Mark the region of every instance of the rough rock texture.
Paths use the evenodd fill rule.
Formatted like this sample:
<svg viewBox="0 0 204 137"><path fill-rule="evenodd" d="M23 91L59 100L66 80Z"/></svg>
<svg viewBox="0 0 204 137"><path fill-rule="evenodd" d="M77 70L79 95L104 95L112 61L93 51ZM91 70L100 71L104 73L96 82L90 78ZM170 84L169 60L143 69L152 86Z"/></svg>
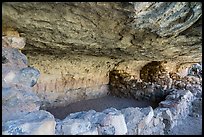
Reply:
<svg viewBox="0 0 204 137"><path fill-rule="evenodd" d="M199 75L194 75L200 71L196 70L192 70L194 76L186 76L180 75L181 66L187 66L185 65L179 65L179 70L177 64L172 68L168 67L171 62L146 62L146 66L135 68L135 73L141 72L140 78L138 75L134 75L133 67L126 67L127 73L121 70L126 63L123 62L122 65L115 65L109 76L110 78L109 83L113 86L113 90L117 91L118 95L125 94L129 92L129 96L137 97L143 99L144 92L149 97L154 99L160 96L165 97L165 100L160 102L158 107L154 110L150 107L142 108L135 108L131 107L120 110L113 108L106 109L101 112L96 112L94 109L87 112L84 111L70 114L62 121L54 118L54 116L48 112L43 110L39 110L40 105L38 97L32 91L31 87L36 84L39 76L39 71L31 67L28 67L26 63L27 61L25 57L21 55L18 49L13 54L14 48L22 47L17 45L13 45L8 41L9 37L2 37L2 48L5 54L1 54L7 61L3 60L2 67L6 70L2 76L3 85L2 86L2 119L2 134L7 135L51 135L55 134L60 135L127 135L131 134L138 135L156 135L173 134L177 132L174 127L185 124L183 120L189 119L188 115L191 117L202 117L202 102L202 79ZM165 77L172 80L171 86L165 88ZM196 134L200 134L201 124L197 124L198 129ZM151 66L155 71L150 70ZM88 96L89 92L85 92ZM199 65L197 65L198 69L199 70ZM18 41L17 44L21 44ZM138 96L138 90L140 91Z"/></svg>
<svg viewBox="0 0 204 137"><path fill-rule="evenodd" d="M177 35L188 28L198 20L202 14L202 3L200 2L139 2L141 3L135 2L134 5L135 12L134 16L135 28L138 29L138 28L142 29L149 29L152 31L150 32L155 32L159 35L163 37L164 36Z"/></svg>
<svg viewBox="0 0 204 137"><path fill-rule="evenodd" d="M38 94L40 98L46 102L53 102L57 100L56 104L62 103L68 102L66 103L71 103L79 100L99 97L107 94L108 90L109 76L109 70L113 69L113 65L114 60L110 60L106 57L94 57L82 55L73 56L68 54L61 56L58 55L54 56L40 54L33 56L29 57L30 65L37 67L41 73L38 83L33 87ZM39 61L40 58L43 61Z"/></svg>
<svg viewBox="0 0 204 137"><path fill-rule="evenodd" d="M55 133L55 125L56 123L54 117L50 113L46 111L41 110L39 111L35 111L31 113L28 113L17 118L17 119L5 122L2 126L2 134L5 135L54 135Z"/></svg>
<svg viewBox="0 0 204 137"><path fill-rule="evenodd" d="M80 134L87 135L91 134L94 135L123 135L127 133L127 129L124 117L117 109L113 108L108 108L110 109L105 109L105 110L101 112L97 112L94 110L84 111L80 112L72 113L65 118L65 119L61 121L59 120L57 123L56 130L56 134L61 135L82 135Z"/></svg>
<svg viewBox="0 0 204 137"><path fill-rule="evenodd" d="M53 115L48 112L43 110L39 110L41 105L41 101L37 95L33 92L31 87L35 85L38 79L40 72L36 69L28 66L27 62L27 58L21 53L19 49L23 48L25 45L25 39L16 36L14 37L2 37L2 96L2 134L5 135L51 135L55 134L55 120Z"/></svg>
<svg viewBox="0 0 204 137"><path fill-rule="evenodd" d="M83 99L94 98L107 94L108 89L107 85L109 82L109 72L114 69L124 71L131 74L134 79L140 79L140 70L146 65L152 61L166 61L172 65L170 69L174 68L175 74L180 67L185 77L187 64L190 64L201 61L202 33L201 4L196 2L175 2L167 3L163 2L131 3L122 3L118 2L114 3L98 2L75 2L25 3L19 3L5 2L3 5L3 28L2 35L8 36L12 36L8 41L22 45L22 39L26 38L26 45L22 50L28 58L30 66L37 68L41 73L38 83L34 86L34 90L45 103L47 105L53 104L58 105L64 104L63 100L69 103ZM6 57L1 62L7 62ZM156 17L157 20L150 20ZM141 24L144 20L146 23ZM9 77L13 75L12 72Z"/></svg>
<svg viewBox="0 0 204 137"><path fill-rule="evenodd" d="M103 2L75 3L63 2L43 3L19 3L3 2L2 39L2 92L3 134L81 134L85 135L92 134L108 135L125 134L138 134L147 135L152 134L156 135L169 134L172 129L180 124L180 120L186 117L190 112L191 104L192 106L192 116L199 116L199 110L201 106L200 99L202 100L202 73L197 73L197 69L192 73L199 78L187 76L189 72L188 66L201 61L202 49L202 17L201 13L202 7L201 3L197 2L173 2L169 3L163 2L133 3L107 3ZM113 108L98 112L91 111L87 112L81 112L70 115L61 122L57 120L56 131L54 118L50 113L43 111L39 111L39 98L43 103L42 107L68 104L79 100L99 97L108 93L124 97L131 97L135 99L150 99L156 101L167 100L160 102L160 107L154 111L150 108L143 109L133 108L128 112L123 115L120 111ZM128 118L126 114L133 112L132 119ZM33 94L32 89L36 92L39 97ZM133 115L140 116L135 118ZM198 99L193 101L194 97ZM134 125L130 124L132 121ZM21 53L22 51L26 56Z"/></svg>
<svg viewBox="0 0 204 137"><path fill-rule="evenodd" d="M164 100L165 96L169 94L172 90L173 89L181 89L190 90L194 95L194 89L196 89L195 95L196 93L199 97L202 92L201 88L202 86L202 78L192 76L188 76L188 68L191 64L192 63L188 63L180 64L174 62L158 61L153 61L151 62L145 62L147 63L143 67L139 67L139 72L137 67L132 67L135 65L126 65L126 69L123 68L125 68L122 64L126 63L122 63L120 64L124 67L116 67L111 71L109 75L110 79L109 86L110 84L110 94L115 95L120 97L124 97L133 98L139 100L143 99L144 100L151 100L161 102L159 101ZM133 61L135 62L131 62L132 64L141 63L138 61ZM185 74L182 72L187 70ZM140 74L138 77L138 73Z"/></svg>
<svg viewBox="0 0 204 137"><path fill-rule="evenodd" d="M126 123L127 125L128 130L127 134L130 135L140 135L145 126L149 125L149 123L153 117L154 113L153 114L153 109L151 107L143 108L136 108L128 107L130 108L122 109L121 111L123 115L124 113Z"/></svg>
<svg viewBox="0 0 204 137"><path fill-rule="evenodd" d="M20 35L26 37L27 39L28 46L26 46L27 53L34 53L63 54L63 53L113 57L125 59L148 60L185 59L189 57L190 61L200 61L201 53L201 17L201 3L185 3L177 2L167 3L163 2L159 3L147 3L148 7L153 4L150 8L144 8L144 4L136 3L134 8L134 4L126 3L108 3L104 2L74 3L65 2L61 3L41 3L3 3L3 26L5 29L10 27L20 32ZM146 31L142 32L137 30L141 25L133 30L131 26L135 18L129 16L133 13L136 16L140 14L136 12L142 10L142 12L140 13L152 17L150 19L156 16L162 19L161 22L168 26L163 30L162 26L157 26L163 31L165 31L173 24L172 28L181 26L181 31L191 27L194 31L186 32L176 37L172 37L162 38L153 33ZM180 23L174 22L183 17L187 19ZM163 20L169 17L168 23L162 21ZM196 20L200 20L197 23L193 24ZM154 10L160 11L156 14ZM167 12L173 12L174 14L170 14ZM156 15L160 13L161 16ZM140 21L144 20L142 17ZM163 18L162 15L166 15ZM195 30L198 33L194 33Z"/></svg>
<svg viewBox="0 0 204 137"><path fill-rule="evenodd" d="M3 37L2 40L2 121L4 122L10 120L15 119L24 114L30 112L34 111L39 110L40 106L41 105L40 100L37 95L33 93L31 87L36 83L39 76L39 71L33 68L28 67L27 64L27 58L18 49L25 46L25 40L23 43L23 39L18 37ZM12 39L16 39L15 44L13 41L9 41Z"/></svg>

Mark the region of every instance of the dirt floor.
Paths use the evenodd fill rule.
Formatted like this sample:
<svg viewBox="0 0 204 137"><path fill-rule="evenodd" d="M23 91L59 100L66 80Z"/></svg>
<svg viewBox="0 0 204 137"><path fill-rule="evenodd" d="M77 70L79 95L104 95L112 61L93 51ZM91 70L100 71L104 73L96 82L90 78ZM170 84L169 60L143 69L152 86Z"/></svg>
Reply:
<svg viewBox="0 0 204 137"><path fill-rule="evenodd" d="M71 113L82 111L87 111L92 109L99 112L111 107L115 108L119 110L124 108L133 107L146 107L151 106L154 108L155 108L159 105L157 103L148 101L138 101L134 99L122 98L117 97L108 95L110 96L105 96L100 98L94 99L85 100L76 102L68 105L68 106L63 107L51 108L47 108L46 110L53 114L57 119L63 119L68 115Z"/></svg>

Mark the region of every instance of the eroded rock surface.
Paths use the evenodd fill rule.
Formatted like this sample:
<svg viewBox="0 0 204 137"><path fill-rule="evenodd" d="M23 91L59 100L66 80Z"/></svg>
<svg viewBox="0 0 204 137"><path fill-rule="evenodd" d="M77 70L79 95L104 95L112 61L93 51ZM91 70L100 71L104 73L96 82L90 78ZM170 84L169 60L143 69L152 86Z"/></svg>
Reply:
<svg viewBox="0 0 204 137"><path fill-rule="evenodd" d="M23 38L17 37L2 37L2 58L4 58L4 62L2 59L2 134L5 135L47 135L51 135L55 134L55 120L53 115L43 110L39 110L41 105L41 101L39 97L33 92L31 87L35 85L39 77L40 73L36 68L28 67L27 58L18 50L25 46L25 42Z"/></svg>
<svg viewBox="0 0 204 137"><path fill-rule="evenodd" d="M3 123L2 130L3 128L2 134L7 135L54 135L55 133L55 125L56 123L54 117L48 112L41 110L37 111L35 111L31 113L28 113L24 115L19 116L17 119Z"/></svg>
<svg viewBox="0 0 204 137"><path fill-rule="evenodd" d="M202 7L201 3L197 2L173 2L121 3L90 2L84 3L66 2L60 3L56 2L44 3L20 3L4 2L2 8L3 8L2 55L2 92L3 134L80 134L84 135L93 134L111 135L122 134L152 134L156 135L169 134L169 130L179 125L179 120L185 118L188 114L192 105L194 113L190 114L193 116L199 116L200 100L202 100L202 73L194 73L194 76L187 76L189 72L189 67L193 64L201 61L202 53L202 17L201 13ZM143 109L135 108L128 108L131 112L123 113L113 108L99 112L91 111L71 114L63 121L58 120L55 130L55 122L52 115L44 111L39 111L40 107L64 105L83 99L96 98L107 94L112 94L123 97L131 97L135 99L145 99L157 101L166 100L160 103L160 108L153 111L151 107ZM127 118L127 114L134 112L130 115L140 115L139 119L135 118L131 119ZM43 119L36 116L42 114ZM48 130L42 130L45 126ZM32 93L32 89L36 94ZM178 112L174 112L175 108ZM130 125L131 121L134 125ZM36 130L31 131L31 128Z"/></svg>
<svg viewBox="0 0 204 137"><path fill-rule="evenodd" d="M201 13L201 3L197 2L165 2L129 3L114 3L98 2L78 3L72 2L54 3L32 3L3 3L3 34L7 35L10 30L6 28L12 28L20 33L20 35L27 38L27 44L25 53L30 54L39 53L46 54L61 54L65 53L98 56L103 56L124 59L147 60L167 60L171 59L185 61L188 59L190 61L200 61L201 53L201 35L202 26ZM159 37L156 33L147 31L139 31L138 28L150 28L163 35L174 32L180 34L175 37ZM139 23L134 28L130 27L135 23ZM141 24L144 20L148 25ZM156 22L161 19L159 24ZM130 17L133 13L134 17Z"/></svg>
<svg viewBox="0 0 204 137"><path fill-rule="evenodd" d="M135 2L134 5L135 12L134 17L134 24L136 29L140 28L141 29L149 29L153 32L154 32L163 37L173 35L177 35L187 29L199 19L202 14L202 3L196 2L139 2L141 3Z"/></svg>
<svg viewBox="0 0 204 137"><path fill-rule="evenodd" d="M109 81L109 72L114 69L124 71L131 74L136 80L144 77L141 74L150 75L145 70L144 66L153 61L166 61L171 64L170 69L175 68L171 71L178 72L175 70L184 64L191 64L201 61L202 34L201 31L202 24L201 15L201 4L198 2L175 2L167 3L163 2L131 3L121 3L91 2L83 3L68 2L58 3L54 2L46 3L3 3L3 30L2 34L6 36L12 36L7 40L14 44L18 43L20 49L25 36L26 40L26 45L22 50L28 58L30 66L37 68L41 73L38 83L32 88L47 105L53 104L58 105L64 104L63 100L70 103L83 99L94 98L107 94ZM167 77L156 83L168 83L172 84L167 73ZM156 76L161 69L151 74ZM184 76L186 69L181 69ZM1 62L7 62L6 57ZM156 16L156 21L152 19ZM153 81L158 81L159 77ZM12 72L9 77L14 75ZM144 72L140 71L144 68ZM141 24L143 21L147 22Z"/></svg>

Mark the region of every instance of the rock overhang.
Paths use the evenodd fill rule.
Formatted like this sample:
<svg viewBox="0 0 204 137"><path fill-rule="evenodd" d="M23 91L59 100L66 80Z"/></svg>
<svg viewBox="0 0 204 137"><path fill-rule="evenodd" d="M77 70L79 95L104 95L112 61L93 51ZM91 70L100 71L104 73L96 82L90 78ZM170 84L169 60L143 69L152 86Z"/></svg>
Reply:
<svg viewBox="0 0 204 137"><path fill-rule="evenodd" d="M201 60L202 53L201 49L202 45L201 36L201 27L202 23L201 18L201 10L200 3L193 3L172 2L170 5L164 2L154 3L150 2L146 5L153 5L147 10L141 6L145 6L142 3L140 7L138 7L138 3L108 3L104 2L72 3L67 2L63 3L49 3L3 3L3 28L11 27L20 32L20 35L27 38L27 44L23 52L32 56L35 52L38 54L54 54L63 55L63 53L85 55L123 59L145 60L149 61L168 60L177 60L183 62L189 60L197 62ZM155 16L154 10L161 10L158 17L161 20L170 16L166 28L153 27L157 22L150 22L145 26L138 23L146 20L145 16L140 16L140 14L151 17ZM179 34L167 36L160 35L160 33L164 34L170 25L172 20L178 20L180 16L192 16L192 18L179 22L183 31L178 30ZM165 6L166 7L165 11L169 13L171 11L176 14L169 15L168 13L165 17L160 15L163 11ZM171 28L176 27L176 22L172 22L174 24ZM138 14L137 7L142 9ZM132 25L136 23L136 27L132 27ZM151 29L156 31L158 34L153 31L151 33ZM177 6L181 9L176 9ZM174 8L170 9L172 5Z"/></svg>

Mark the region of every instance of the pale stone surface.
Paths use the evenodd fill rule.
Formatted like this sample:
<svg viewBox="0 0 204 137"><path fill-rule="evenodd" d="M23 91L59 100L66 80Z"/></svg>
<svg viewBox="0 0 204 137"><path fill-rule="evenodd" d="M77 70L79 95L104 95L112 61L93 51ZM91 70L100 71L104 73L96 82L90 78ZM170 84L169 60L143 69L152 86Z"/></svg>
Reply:
<svg viewBox="0 0 204 137"><path fill-rule="evenodd" d="M60 124L60 121L57 125L57 133L60 134L60 132L64 134L71 134L69 135L78 134L96 134L96 133L100 135L123 135L127 133L127 128L124 117L117 109L113 108L105 109L105 110L101 112L96 112L95 110L85 111L80 112L72 113L65 118ZM76 125L80 125L81 126L76 126ZM97 133L96 131L97 128ZM90 124L91 122L91 126Z"/></svg>
<svg viewBox="0 0 204 137"><path fill-rule="evenodd" d="M122 79L118 76L119 88L123 88L123 96L130 96L134 95L135 98L143 97L149 99L153 93L158 96L152 98L163 96L167 94L166 89L170 88L183 89L189 88L190 91L180 91L168 96L161 106L166 107L157 117L153 117L152 110L139 109L132 114L139 114L138 118L132 117L133 123L139 122L137 126L132 125L130 119L126 126L131 128L131 134L163 134L158 130L163 129L162 117L167 130L169 124L170 128L177 125L179 120L186 117L189 113L189 109L193 96L202 97L202 83L199 79L187 82L191 84L190 88L185 86L184 80L177 81L164 71L157 65L152 68L151 63L144 72L141 71L148 62L154 61L159 64L165 60L171 60L175 61L174 65L169 68L172 72L181 71L180 76L186 76L186 70L178 67L181 63L192 63L201 61L202 36L201 3L182 3L178 2L168 3L158 3L51 3L3 3L3 34L11 37L2 37L2 66L3 104L2 108L3 116L20 115L40 108L35 103L36 99L32 95L24 94L26 97L25 102L21 100L22 96L15 92L8 91L9 86L22 83L26 86L32 86L36 83L37 79L22 79L20 71L28 65L27 58L17 49L22 49L25 44L25 39L19 36L25 36L27 40L27 45L23 51L28 55L29 59L30 65L34 66L42 72L38 85L35 86L36 92L56 92L61 93L56 95L52 94L41 95L49 104L59 100L71 101L76 101L76 98L85 99L92 97L96 97L102 93L107 93L107 90L98 86L110 84L109 76L109 72L114 69L124 72L128 72L130 77L124 73ZM85 112L76 114L75 118L80 117L85 119L89 119L94 126L102 124L100 134L125 134L125 124L118 126L116 119L122 119L122 115L114 109L110 109L100 113L92 111L86 116ZM95 134L97 130L91 128L77 134ZM139 83L133 81L120 84L131 79L139 79L141 78L148 83ZM36 130L31 134L44 134L44 131ZM149 84L152 80L157 82L160 86L153 85ZM131 86L133 89L127 92L126 87ZM151 29L149 30L138 30L138 28ZM25 124L22 128L27 128L29 124ZM155 70L157 71L149 74L150 70ZM7 27L15 28L8 31ZM20 80L14 79L19 76ZM50 128L46 123L42 127L47 126ZM40 9L33 11L29 9ZM153 90L155 86L158 90ZM76 134L75 129L72 133ZM199 106L200 107L199 103L194 102ZM129 27L133 24L133 28Z"/></svg>
<svg viewBox="0 0 204 137"><path fill-rule="evenodd" d="M125 116L125 120L127 127L128 131L127 134L130 135L140 135L145 126L149 124L150 121L153 117L154 113L152 108L151 107L143 108L139 108L135 107L137 108L130 108L122 109L121 111L124 116Z"/></svg>
<svg viewBox="0 0 204 137"><path fill-rule="evenodd" d="M18 118L18 117L27 112L31 112L34 111L39 110L40 106L40 100L37 95L33 93L31 89L27 88L21 89L23 88L15 87L11 87L9 88L2 88L2 121L5 121Z"/></svg>
<svg viewBox="0 0 204 137"><path fill-rule="evenodd" d="M93 129L91 129L88 131L82 133L76 134L79 135L98 135L98 130L95 126Z"/></svg>
<svg viewBox="0 0 204 137"><path fill-rule="evenodd" d="M80 119L67 119L65 120L64 120L61 126L62 130L62 135L76 135L81 133L88 132L91 128L91 123L88 121L87 121Z"/></svg>
<svg viewBox="0 0 204 137"><path fill-rule="evenodd" d="M41 110L37 111L25 114L19 117L18 119L5 122L2 126L2 134L5 135L54 135L55 133L55 125L56 123L53 116L49 112Z"/></svg>
<svg viewBox="0 0 204 137"><path fill-rule="evenodd" d="M5 75L4 73L5 76L3 80L8 84L20 84L26 86L33 87L36 83L39 77L40 73L37 69L30 67L27 67L23 68L17 71L15 70L12 71L12 69L10 69L11 71Z"/></svg>
<svg viewBox="0 0 204 137"><path fill-rule="evenodd" d="M32 67L25 67L27 68L23 68L20 70L19 71L15 77L15 80L14 78L13 83L20 84L24 85L25 86L33 87L37 82L38 78L39 78L40 74L39 70L36 69Z"/></svg>
<svg viewBox="0 0 204 137"><path fill-rule="evenodd" d="M14 48L21 49L23 49L24 48L26 43L25 38L21 37L17 37L13 36L14 37L7 37L8 41L10 42L10 46Z"/></svg>
<svg viewBox="0 0 204 137"><path fill-rule="evenodd" d="M109 114L101 121L100 125L102 125L99 128L99 134L104 135L125 135L127 133L127 129L124 117L122 114L118 115L113 115Z"/></svg>
<svg viewBox="0 0 204 137"><path fill-rule="evenodd" d="M202 4L199 2L172 2L165 3L167 2L135 2L134 5L135 12L134 17L134 21L135 29L141 28L146 29L151 29L152 32L156 32L159 35L163 37L166 36L177 35L188 28L199 19L202 14ZM174 21L177 20L180 19L181 21L178 23ZM182 18L186 18L184 19L182 20Z"/></svg>

